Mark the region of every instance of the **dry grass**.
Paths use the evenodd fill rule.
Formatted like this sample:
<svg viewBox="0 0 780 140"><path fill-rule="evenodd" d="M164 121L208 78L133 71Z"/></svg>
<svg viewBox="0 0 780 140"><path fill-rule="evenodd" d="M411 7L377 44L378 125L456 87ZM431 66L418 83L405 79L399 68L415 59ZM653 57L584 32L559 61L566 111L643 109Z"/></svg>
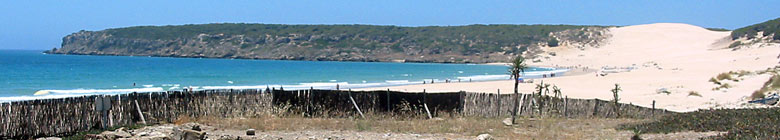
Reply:
<svg viewBox="0 0 780 140"><path fill-rule="evenodd" d="M764 98L765 97L767 92L774 91L780 89L780 76L776 74L775 74L766 82L765 82L761 89L758 90L751 94L751 98L754 99Z"/></svg>
<svg viewBox="0 0 780 140"><path fill-rule="evenodd" d="M729 73L722 73L718 74L715 78L720 81L725 80L732 80L736 81L732 76L732 72L727 72Z"/></svg>
<svg viewBox="0 0 780 140"><path fill-rule="evenodd" d="M734 87L732 86L731 85L727 83L724 83L719 86L712 89L712 90L716 90L727 89Z"/></svg>
<svg viewBox="0 0 780 140"><path fill-rule="evenodd" d="M688 95L689 96L696 96L701 97L703 96L696 91L690 91Z"/></svg>
<svg viewBox="0 0 780 140"><path fill-rule="evenodd" d="M620 124L640 122L640 120L624 119L571 119L553 118L537 119L521 118L515 126L506 126L501 123L502 119L494 118L482 118L446 117L430 119L416 118L402 118L383 115L367 114L368 119L346 118L311 118L295 116L279 117L272 116L253 118L233 118L229 119L219 118L205 118L192 121L224 129L255 129L259 131L296 131L321 130L355 132L400 133L429 134L443 134L447 133L470 137L486 133L502 139L509 138L567 139L626 139L634 134L629 131L618 131L614 129Z"/></svg>
<svg viewBox="0 0 780 140"><path fill-rule="evenodd" d="M360 132L430 134L452 134L472 138L480 134L489 134L500 139L528 138L533 139L627 139L633 136L633 132L614 130L619 124L641 122L643 120L629 119L611 119L589 118L578 119L552 118L537 119L533 118L519 118L518 124L511 126L505 126L502 122L503 118L464 117L457 115L452 115L446 112L438 112L438 117L433 119L427 119L427 114L418 107L407 105L401 105L396 114L377 113L371 110L365 110L366 119L362 119L353 111L344 111L328 110L313 114L318 117L306 117L299 111L285 111L291 109L287 104L273 109L277 111L249 118L232 118L204 117L196 119L187 117L178 118L174 123L179 124L190 122L195 122L215 127L220 129L235 130L255 129L262 132L287 132L318 131L322 130L349 133Z"/></svg>

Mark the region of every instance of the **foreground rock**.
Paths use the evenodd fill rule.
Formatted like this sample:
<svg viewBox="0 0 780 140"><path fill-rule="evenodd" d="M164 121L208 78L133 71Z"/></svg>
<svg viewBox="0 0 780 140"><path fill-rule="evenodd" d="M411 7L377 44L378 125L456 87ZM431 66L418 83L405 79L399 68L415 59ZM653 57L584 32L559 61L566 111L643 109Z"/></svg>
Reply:
<svg viewBox="0 0 780 140"><path fill-rule="evenodd" d="M494 138L489 134L481 134L479 135L478 135L476 139L479 140L494 140Z"/></svg>
<svg viewBox="0 0 780 140"><path fill-rule="evenodd" d="M503 119L502 123L507 126L509 126L513 125L511 118L506 118L504 119Z"/></svg>

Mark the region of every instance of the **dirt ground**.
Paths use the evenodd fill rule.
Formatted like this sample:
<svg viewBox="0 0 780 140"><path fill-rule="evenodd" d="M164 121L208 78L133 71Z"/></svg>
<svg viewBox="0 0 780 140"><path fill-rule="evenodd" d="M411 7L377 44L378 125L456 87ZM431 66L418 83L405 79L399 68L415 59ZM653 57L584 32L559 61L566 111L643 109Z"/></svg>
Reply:
<svg viewBox="0 0 780 140"><path fill-rule="evenodd" d="M433 140L450 139L477 139L481 136L489 135L494 139L630 139L635 132L614 129L621 124L642 122L647 120L625 119L602 119L598 118L576 119L550 118L518 118L516 125L508 126L502 122L508 119L490 118L459 118L455 117L427 119L421 118L406 119L384 118L365 119L347 118L317 118L291 117L232 118L210 118L194 119L182 118L172 124L163 124L148 126L131 130L120 129L112 131L107 131L99 135L112 135L106 137L115 137L129 139L179 139L188 131L197 128L198 133L203 134L204 139L291 139L295 140L304 139L308 140L317 139L339 140L346 139L429 139ZM717 132L679 132L667 134L641 134L642 139L694 139L721 134ZM247 129L255 129L255 135L247 135Z"/></svg>
<svg viewBox="0 0 780 140"><path fill-rule="evenodd" d="M487 134L496 139L630 139L635 133L630 131L621 131L614 129L621 124L642 122L647 120L625 119L602 119L598 118L578 119L546 118L542 119L532 118L519 118L516 125L507 126L502 123L505 119L491 118L445 118L423 119L400 119L388 118L366 119L340 118L268 117L257 118L209 119L192 120L188 122L195 122L213 128L211 133L207 132L209 138L223 138L232 139L240 137L244 139L370 139L475 139L482 134ZM721 134L717 132L681 132L666 134L641 134L642 139L694 139ZM255 136L246 136L246 129L256 129L257 133Z"/></svg>

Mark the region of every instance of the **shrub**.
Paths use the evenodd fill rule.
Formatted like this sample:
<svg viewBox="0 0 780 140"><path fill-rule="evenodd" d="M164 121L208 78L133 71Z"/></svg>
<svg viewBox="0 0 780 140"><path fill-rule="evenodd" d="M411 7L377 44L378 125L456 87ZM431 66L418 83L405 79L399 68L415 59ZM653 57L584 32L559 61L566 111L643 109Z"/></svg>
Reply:
<svg viewBox="0 0 780 140"><path fill-rule="evenodd" d="M780 76L776 75L773 75L769 80L765 82L761 89L758 90L752 93L750 97L752 99L758 99L763 98L765 97L767 92L774 90L780 89Z"/></svg>
<svg viewBox="0 0 780 140"><path fill-rule="evenodd" d="M753 92L750 97L752 99L760 99L765 97L766 95L765 96L765 91L759 90L754 92Z"/></svg>
<svg viewBox="0 0 780 140"><path fill-rule="evenodd" d="M718 80L713 77L714 78L712 78L708 81L711 82L715 84L720 85L721 84Z"/></svg>
<svg viewBox="0 0 780 140"><path fill-rule="evenodd" d="M550 40L548 42L548 46L553 47L559 46L559 40L558 40L555 38L550 38Z"/></svg>
<svg viewBox="0 0 780 140"><path fill-rule="evenodd" d="M723 85L722 83L720 87L717 87L723 89L725 88L726 89L734 87L730 85L731 84L725 83Z"/></svg>
<svg viewBox="0 0 780 140"><path fill-rule="evenodd" d="M618 127L617 129L638 131L644 133L667 133L687 131L703 132L712 131L726 131L727 133L714 137L716 139L776 139L780 138L780 124L780 117L776 117L780 112L780 108L758 108L756 109L724 109L702 110L677 114L668 115L655 121L636 124L625 124Z"/></svg>
<svg viewBox="0 0 780 140"><path fill-rule="evenodd" d="M688 96L696 96L701 97L703 96L698 93L699 92L694 91L690 91Z"/></svg>
<svg viewBox="0 0 780 140"><path fill-rule="evenodd" d="M705 28L711 31L730 31L730 30L723 28Z"/></svg>
<svg viewBox="0 0 780 140"><path fill-rule="evenodd" d="M722 74L718 74L716 77L717 80L732 80L734 79L731 75L730 73L720 73Z"/></svg>
<svg viewBox="0 0 780 140"><path fill-rule="evenodd" d="M740 42L742 41L736 41L732 43L727 47L730 48L735 48L741 46L739 45L744 45Z"/></svg>

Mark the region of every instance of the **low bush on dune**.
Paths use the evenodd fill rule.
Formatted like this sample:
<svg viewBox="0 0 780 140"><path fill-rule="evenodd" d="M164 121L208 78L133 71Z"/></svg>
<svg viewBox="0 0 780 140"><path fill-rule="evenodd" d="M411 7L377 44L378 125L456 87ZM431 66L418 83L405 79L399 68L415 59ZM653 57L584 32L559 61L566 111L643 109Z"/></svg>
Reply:
<svg viewBox="0 0 780 140"><path fill-rule="evenodd" d="M688 95L689 96L696 96L701 97L703 96L696 91L690 91Z"/></svg>
<svg viewBox="0 0 780 140"><path fill-rule="evenodd" d="M625 130L630 130L643 133L669 133L687 131L703 132L714 131L728 132L711 138L717 139L780 139L780 116L780 108L761 108L759 109L724 109L702 110L691 112L668 115L655 121L636 124L627 124L619 126L618 129Z"/></svg>
<svg viewBox="0 0 780 140"><path fill-rule="evenodd" d="M731 31L729 29L721 28L706 28L707 30L714 31Z"/></svg>
<svg viewBox="0 0 780 140"><path fill-rule="evenodd" d="M736 48L742 45L744 45L739 41L735 41L737 42L732 43L727 47L729 48Z"/></svg>
<svg viewBox="0 0 780 140"><path fill-rule="evenodd" d="M722 73L717 75L716 78L716 79L721 80L736 80L736 79L732 77L731 72L727 73Z"/></svg>
<svg viewBox="0 0 780 140"><path fill-rule="evenodd" d="M750 99L755 99L764 98L766 95L766 93L780 89L780 76L779 76L776 74L775 74L766 82L765 82L761 89L758 90L753 92L750 97L752 98Z"/></svg>

